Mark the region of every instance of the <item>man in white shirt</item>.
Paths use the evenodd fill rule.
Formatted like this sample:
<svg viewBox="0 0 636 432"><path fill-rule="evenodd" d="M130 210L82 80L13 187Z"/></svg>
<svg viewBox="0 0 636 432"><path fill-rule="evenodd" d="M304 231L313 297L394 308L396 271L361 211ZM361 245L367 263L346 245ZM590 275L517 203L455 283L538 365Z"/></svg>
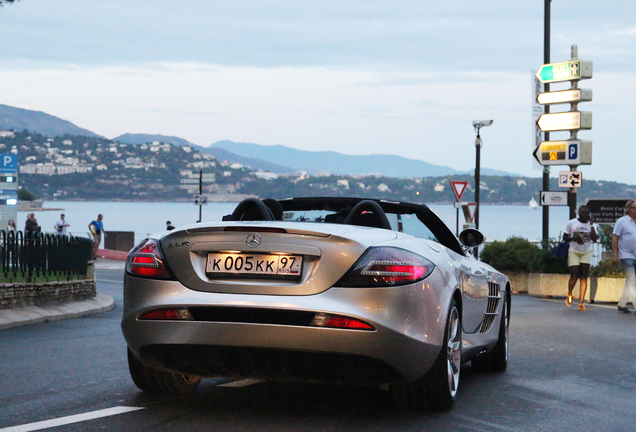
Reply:
<svg viewBox="0 0 636 432"><path fill-rule="evenodd" d="M631 300L634 307L636 300L636 201L630 200L626 203L625 210L625 216L618 219L613 230L612 241L612 261L616 263L620 260L626 279L624 289L618 303L618 312L631 313L627 306L628 301Z"/></svg>
<svg viewBox="0 0 636 432"><path fill-rule="evenodd" d="M70 225L68 223L65 219L65 214L61 214L60 216L60 220L57 221L55 225L55 229L56 229L58 235L66 235L67 233L67 229Z"/></svg>

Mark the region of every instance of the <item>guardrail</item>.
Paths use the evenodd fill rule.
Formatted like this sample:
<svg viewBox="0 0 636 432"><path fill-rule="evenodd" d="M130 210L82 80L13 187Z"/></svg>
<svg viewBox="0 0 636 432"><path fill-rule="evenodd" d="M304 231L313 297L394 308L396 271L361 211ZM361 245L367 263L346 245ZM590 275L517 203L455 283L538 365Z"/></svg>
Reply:
<svg viewBox="0 0 636 432"><path fill-rule="evenodd" d="M28 278L52 276L69 278L87 274L88 268L88 263L92 258L92 240L87 238L64 235L16 231L18 232L1 230L0 235L0 279Z"/></svg>

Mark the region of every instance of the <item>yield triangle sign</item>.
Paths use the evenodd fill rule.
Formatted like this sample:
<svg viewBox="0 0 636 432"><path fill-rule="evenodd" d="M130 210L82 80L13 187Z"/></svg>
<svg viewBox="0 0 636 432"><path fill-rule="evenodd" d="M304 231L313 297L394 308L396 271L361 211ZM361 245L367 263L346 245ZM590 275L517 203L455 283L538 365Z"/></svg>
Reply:
<svg viewBox="0 0 636 432"><path fill-rule="evenodd" d="M467 187L468 183L467 181L450 181L451 186L456 197L457 201L460 201L462 196L465 191Z"/></svg>

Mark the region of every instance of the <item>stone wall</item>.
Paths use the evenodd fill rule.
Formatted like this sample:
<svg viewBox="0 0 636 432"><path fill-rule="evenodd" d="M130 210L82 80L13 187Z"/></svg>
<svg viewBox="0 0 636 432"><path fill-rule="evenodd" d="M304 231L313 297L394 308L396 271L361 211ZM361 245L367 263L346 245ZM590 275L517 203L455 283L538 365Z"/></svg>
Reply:
<svg viewBox="0 0 636 432"><path fill-rule="evenodd" d="M528 295L561 297L565 298L567 294L569 275L557 274L550 274L530 273L528 276ZM624 287L625 282L625 278L610 278L600 277L588 279L588 287L585 298L588 302L591 299L601 302L618 302ZM577 281L573 293L575 298L578 298L579 292L579 285Z"/></svg>
<svg viewBox="0 0 636 432"><path fill-rule="evenodd" d="M47 303L56 303L70 301L75 301L95 297L96 293L96 286L94 278L89 278L83 280L51 282L35 283L10 283L0 284L0 309L39 305Z"/></svg>

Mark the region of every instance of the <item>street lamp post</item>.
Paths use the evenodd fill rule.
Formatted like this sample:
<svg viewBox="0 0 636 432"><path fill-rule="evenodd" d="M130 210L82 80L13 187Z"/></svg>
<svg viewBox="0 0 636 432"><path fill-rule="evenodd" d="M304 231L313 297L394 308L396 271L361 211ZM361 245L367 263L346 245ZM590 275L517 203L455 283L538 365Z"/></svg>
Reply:
<svg viewBox="0 0 636 432"><path fill-rule="evenodd" d="M480 198L480 153L482 145L480 134L480 128L490 126L493 122L493 120L482 120L480 121L473 121L472 123L476 133L475 148L476 146L476 156L475 179L475 201L476 205L474 218L475 228L479 229Z"/></svg>

